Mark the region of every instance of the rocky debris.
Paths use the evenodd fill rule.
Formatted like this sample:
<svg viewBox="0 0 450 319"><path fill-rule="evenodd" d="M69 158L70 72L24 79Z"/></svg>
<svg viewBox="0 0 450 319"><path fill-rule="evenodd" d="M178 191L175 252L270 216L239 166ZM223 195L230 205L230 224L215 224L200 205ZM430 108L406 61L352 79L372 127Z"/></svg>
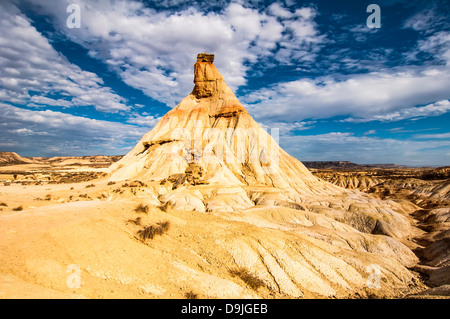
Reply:
<svg viewBox="0 0 450 319"><path fill-rule="evenodd" d="M444 285L437 287L428 289L423 291L416 294L411 294L407 296L406 297L406 298L417 299L435 299L437 298L442 299L442 298L449 299L450 297L450 285Z"/></svg>
<svg viewBox="0 0 450 319"><path fill-rule="evenodd" d="M428 290L417 295L407 296L413 298L428 298L445 292L450 282L450 183L447 176L448 167L432 169L404 169L400 171L385 170L376 172L363 170L341 171L330 172L325 170L318 170L313 172L318 176L343 187L365 191L384 199L388 198L399 202L410 201L419 206L412 210L411 216L417 221L417 226L423 231L413 236L412 241L418 245L413 249L420 261L412 268L422 275L426 284L436 290ZM391 232L393 229L390 224L377 221L372 233L380 233L392 236Z"/></svg>

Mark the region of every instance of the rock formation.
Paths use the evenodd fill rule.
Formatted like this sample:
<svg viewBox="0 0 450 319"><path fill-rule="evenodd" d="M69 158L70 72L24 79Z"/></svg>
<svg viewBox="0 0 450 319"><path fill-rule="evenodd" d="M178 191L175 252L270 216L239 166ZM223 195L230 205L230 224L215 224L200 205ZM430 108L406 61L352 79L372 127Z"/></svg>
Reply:
<svg viewBox="0 0 450 319"><path fill-rule="evenodd" d="M154 185L151 203L165 210L194 211L219 215L224 218L259 226L301 234L298 240L306 245L293 246L282 252L279 243L266 243L257 254L265 254L274 249L291 261L282 261L281 254L264 257L262 262L279 285L283 285L284 293L299 296L299 285L306 288L306 277L317 285L323 285L323 295L333 295L337 291L331 287L335 284L341 287L365 286L359 271L370 264L377 264L387 278L390 287L408 285L414 276L404 267L412 267L418 259L404 243L415 233L407 214L414 210L413 205L405 206L393 201L383 201L357 191L344 189L317 178L299 161L282 150L271 135L257 124L232 92L213 63L213 54L199 54L194 69L194 90L174 108L168 112L150 132L146 134L124 158L112 165L109 171L109 181L141 180ZM299 266L295 252L299 250L308 263L313 263L314 274L324 274L328 285L311 273L305 276L307 265Z"/></svg>
<svg viewBox="0 0 450 319"><path fill-rule="evenodd" d="M68 184L24 185L15 183L4 187L0 193L0 297L31 296L107 298L184 298L188 296L208 298L337 298L402 297L425 289L414 269L428 275L430 283L443 286L426 293L433 296L446 293L448 280L448 209L417 212L418 206L408 200L388 200L377 192L366 194L356 189L345 189L316 177L299 161L282 150L276 142L276 130L270 130L270 134L256 123L226 84L213 63L213 54L200 54L194 68L194 89L176 107L167 113L151 131L147 133L127 155L109 167L106 177ZM353 175L329 179L348 188L372 189L371 184L385 182L371 179L357 180ZM437 200L444 200L448 192L447 180L411 193L419 199L434 193ZM79 269L81 280L79 287L73 289L70 270ZM68 165L81 160L65 158L61 163ZM416 224L433 228L427 235ZM423 263L419 264L413 249L420 252ZM431 244L424 246L410 239L420 239ZM437 172L440 177L446 170ZM416 219L410 217L415 211Z"/></svg>

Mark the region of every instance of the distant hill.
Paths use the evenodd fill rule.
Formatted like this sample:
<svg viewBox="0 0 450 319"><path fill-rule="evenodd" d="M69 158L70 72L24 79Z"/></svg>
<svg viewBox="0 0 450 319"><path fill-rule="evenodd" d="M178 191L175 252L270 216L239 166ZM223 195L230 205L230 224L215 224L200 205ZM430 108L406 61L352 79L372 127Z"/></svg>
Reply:
<svg viewBox="0 0 450 319"><path fill-rule="evenodd" d="M301 161L308 169L374 169L379 168L383 169L396 168L404 168L405 166L394 164L357 164L350 161Z"/></svg>
<svg viewBox="0 0 450 319"><path fill-rule="evenodd" d="M12 165L19 164L27 164L35 162L31 159L23 157L14 152L0 152L0 166Z"/></svg>
<svg viewBox="0 0 450 319"><path fill-rule="evenodd" d="M43 157L23 157L14 152L0 152L0 166L14 165L21 164L32 164L30 163L58 166L76 165L81 166L94 166L107 167L111 164L121 159L124 156L108 156L104 155L82 156L63 156L47 158Z"/></svg>

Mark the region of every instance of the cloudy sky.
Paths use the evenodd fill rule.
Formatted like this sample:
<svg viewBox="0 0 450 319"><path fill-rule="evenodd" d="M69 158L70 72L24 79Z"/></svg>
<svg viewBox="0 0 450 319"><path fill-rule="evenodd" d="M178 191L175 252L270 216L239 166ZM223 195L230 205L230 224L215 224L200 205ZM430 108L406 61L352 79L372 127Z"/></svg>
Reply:
<svg viewBox="0 0 450 319"><path fill-rule="evenodd" d="M450 165L450 4L449 0L433 1L400 0L308 1L208 1L202 4L196 1L78 0L7 0L0 3L0 151L14 151L24 156L124 154L193 88L193 67L198 52L215 53L215 64L237 96L256 120L265 128L279 128L279 143L289 153L302 160L348 160L358 163L394 163L408 165ZM380 6L380 28L369 28L367 8L372 2ZM75 18L79 7L79 19Z"/></svg>

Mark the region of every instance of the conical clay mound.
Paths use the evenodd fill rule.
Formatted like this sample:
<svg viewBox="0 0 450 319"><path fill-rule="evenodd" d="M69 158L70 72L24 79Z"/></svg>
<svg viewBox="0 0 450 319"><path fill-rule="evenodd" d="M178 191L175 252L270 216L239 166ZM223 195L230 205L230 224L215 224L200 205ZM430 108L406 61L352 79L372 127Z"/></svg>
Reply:
<svg viewBox="0 0 450 319"><path fill-rule="evenodd" d="M190 173L194 171L202 175L183 183L192 185L263 187L270 187L283 192L294 202L299 200L295 195L329 193L337 190L330 184L320 181L309 172L301 162L284 152L268 132L258 125L238 100L213 63L213 55L200 54L195 64L194 79L195 86L192 92L162 118L156 126L140 140L138 144L123 159L112 166L110 180L115 181L134 179L149 181L175 180L184 177L191 179Z"/></svg>
<svg viewBox="0 0 450 319"><path fill-rule="evenodd" d="M407 270L417 262L417 258L408 247L408 239L415 234L408 215L416 208L411 205L377 199L355 190L346 190L317 178L299 161L282 150L276 142L276 130L269 133L258 125L234 95L213 63L213 55L199 53L194 72L194 90L173 109L166 114L151 131L147 133L125 157L110 167L109 181L141 181L148 186L139 197L143 201L171 213L194 211L228 222L244 224L248 229L242 233L242 238L227 239L227 232L216 238L215 251L223 250L232 257L235 263L258 268L284 295L298 297L308 290L315 296L342 296L366 290L367 267L374 267L382 273L387 283L382 289L372 292L384 296L398 293L395 287L407 287L414 276ZM253 266L248 258L256 260Z"/></svg>
<svg viewBox="0 0 450 319"><path fill-rule="evenodd" d="M385 232L396 233L396 237L404 237L411 231L407 222L392 210L400 206L395 203L387 204L362 193L343 189L315 177L300 161L283 151L272 136L253 119L226 84L222 76L213 64L214 54L199 54L194 67L194 87L192 92L162 118L152 130L146 134L128 154L110 167L110 181L138 180L157 184L154 196L162 207L170 207L175 209L218 212L237 211L255 206L278 206L298 209L319 210L323 213L351 224L348 209L364 211L361 223L370 224L365 231L375 227L377 221L386 227L381 227ZM394 223L396 227L388 227L387 220ZM332 206L334 210L323 209ZM382 214L387 210L389 214Z"/></svg>

